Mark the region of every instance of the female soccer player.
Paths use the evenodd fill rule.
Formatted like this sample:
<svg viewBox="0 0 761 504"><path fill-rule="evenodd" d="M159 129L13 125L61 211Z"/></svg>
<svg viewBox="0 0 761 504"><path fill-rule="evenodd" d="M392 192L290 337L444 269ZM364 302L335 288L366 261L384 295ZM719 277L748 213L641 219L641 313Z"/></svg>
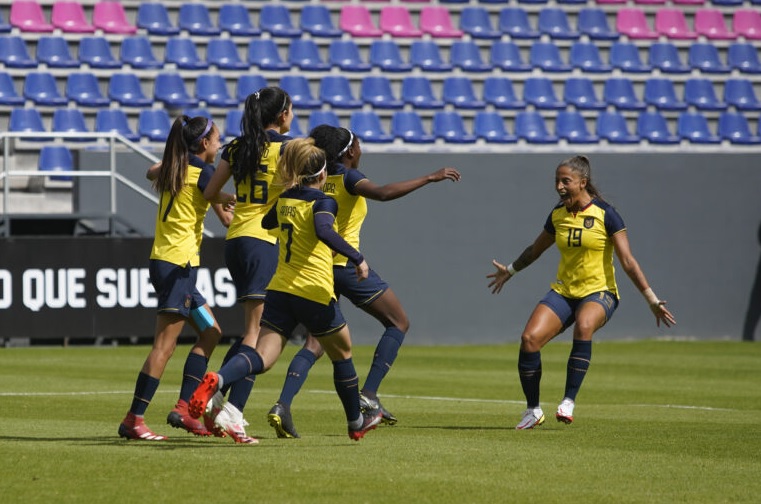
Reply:
<svg viewBox="0 0 761 504"><path fill-rule="evenodd" d="M291 99L285 91L276 87L263 88L247 97L241 124L242 134L236 138L224 149L216 171L203 194L209 200L215 199L231 176L235 183L237 203L234 216L227 233L225 248L225 260L236 288L238 302L244 306L244 334L228 351L223 363L239 352L241 343L255 348L258 335L266 288L275 270L278 254L276 242L277 233L263 228L260 221L282 191L282 185L274 183L282 148L291 138L285 135L289 130L293 119ZM257 443L256 439L246 434L243 410L251 391L254 376L236 383L230 390L228 401L225 405L222 392L216 397L209 412L204 418L207 428L218 435L226 433L237 443Z"/></svg>
<svg viewBox="0 0 761 504"><path fill-rule="evenodd" d="M529 266L555 242L561 256L556 279L547 295L536 306L522 333L518 365L521 384L527 401L527 408L515 429L530 429L542 424L545 419L539 400L542 369L540 351L545 344L574 323L573 342L567 368L565 395L557 410L556 419L567 424L572 422L576 396L590 364L593 334L611 318L619 303L612 256L615 252L623 269L637 288L641 291L655 317L658 327L662 321L668 327L677 322L663 302L655 295L639 265L631 252L624 222L614 207L603 200L592 181L589 159L584 156L576 156L561 162L556 170L555 185L560 201L551 212L540 235L515 261L505 266L493 260L497 272L487 275L492 293L499 293L506 282L519 271Z"/></svg>
<svg viewBox="0 0 761 504"><path fill-rule="evenodd" d="M214 170L212 163L220 147L219 131L213 122L204 117L181 116L174 122L169 134L161 163L155 169L154 188L161 193L156 222L155 237L150 258L150 277L158 298L158 311L154 344L138 376L131 408L119 427L118 434L126 439L163 440L167 437L153 433L144 422L144 414L157 389L166 365L172 355L184 324L189 321L200 337L191 350L185 363L179 401L166 420L169 424L197 435L209 435L208 429L187 415L188 399L206 371L208 361L221 335L219 326L204 298L195 287L203 229L203 221L210 204L202 194ZM213 200L217 204L232 206L236 202L233 195L221 193Z"/></svg>
<svg viewBox="0 0 761 504"><path fill-rule="evenodd" d="M389 201L406 195L430 183L446 180L460 181L460 174L455 168L443 168L433 173L410 180L378 186L357 169L362 152L359 140L350 130L320 124L309 133L317 146L326 152L328 176L323 187L324 192L337 200L340 210L337 217L337 232L355 248L359 247L361 227L367 213L367 199L379 201ZM380 409L383 415L383 422L392 425L397 422L397 418L382 406L377 396L377 390L394 362L409 326L407 315L395 294L376 272L371 270L367 279L359 283L354 266L349 266L346 256L336 255L333 262L333 271L336 293L344 296L357 306L378 320L385 329L377 346L371 367L361 392L361 404L363 409L369 410ZM291 362L280 397L268 414L269 421L281 438L298 438L289 409L293 399L300 389L311 368L322 353L319 341L308 336L305 344Z"/></svg>
<svg viewBox="0 0 761 504"><path fill-rule="evenodd" d="M279 357L293 329L300 323L318 339L333 363L335 387L344 408L348 424L349 437L357 441L382 420L378 410L361 413L357 377L352 360L350 332L336 301L333 283L333 252L343 255L355 266L357 279L363 280L368 277L369 267L361 254L344 240L333 228L338 208L336 201L320 190L327 178L325 153L315 146L313 139L296 139L288 143L279 162L279 170L286 189L261 222L266 229L278 229L279 253L277 269L267 289L259 337L255 349L244 342L239 353L228 361L217 373L208 372L190 400L190 414L197 418L205 411L208 402L221 386L238 381L252 374L260 374L269 370Z"/></svg>

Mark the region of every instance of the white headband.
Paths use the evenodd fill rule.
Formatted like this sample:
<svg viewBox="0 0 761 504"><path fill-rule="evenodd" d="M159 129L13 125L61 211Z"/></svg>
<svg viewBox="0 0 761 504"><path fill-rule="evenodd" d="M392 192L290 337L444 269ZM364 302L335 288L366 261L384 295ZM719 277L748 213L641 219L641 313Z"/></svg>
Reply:
<svg viewBox="0 0 761 504"><path fill-rule="evenodd" d="M347 130L350 134L350 138L348 144L337 154L337 158L340 159L349 149L353 144L354 139L354 135L352 131L351 130Z"/></svg>

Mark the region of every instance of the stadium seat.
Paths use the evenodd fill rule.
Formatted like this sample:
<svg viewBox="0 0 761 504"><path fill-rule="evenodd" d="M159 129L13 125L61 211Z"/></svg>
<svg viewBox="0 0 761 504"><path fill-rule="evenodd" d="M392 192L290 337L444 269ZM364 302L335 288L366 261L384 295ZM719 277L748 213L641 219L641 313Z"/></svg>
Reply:
<svg viewBox="0 0 761 504"><path fill-rule="evenodd" d="M462 144L473 143L477 140L476 136L467 132L465 126L462 116L458 112L444 111L435 111L432 122L432 132L435 137L443 140L447 143L453 143Z"/></svg>
<svg viewBox="0 0 761 504"><path fill-rule="evenodd" d="M557 143L559 137L549 132L543 117L537 111L519 111L515 118L515 133L518 138L524 140L529 143L546 144Z"/></svg>
<svg viewBox="0 0 761 504"><path fill-rule="evenodd" d="M619 144L630 144L639 143L640 139L637 135L631 133L627 125L626 120L620 112L614 112L604 111L599 114L597 118L596 128L596 132L599 137L606 140L610 143Z"/></svg>
<svg viewBox="0 0 761 504"><path fill-rule="evenodd" d="M519 7L505 7L500 10L498 21L498 29L503 33L509 35L511 39L538 39L541 35L539 31L533 27L526 11Z"/></svg>
<svg viewBox="0 0 761 504"><path fill-rule="evenodd" d="M485 102L477 97L472 84L470 78L458 76L447 76L443 82L442 97L445 103L460 109L482 109L486 106Z"/></svg>
<svg viewBox="0 0 761 504"><path fill-rule="evenodd" d="M191 38L181 37L172 37L167 40L165 51L165 63L170 64L174 64L178 69L189 70L203 70L208 68L209 64L205 61L201 59L198 52L195 44Z"/></svg>
<svg viewBox="0 0 761 504"><path fill-rule="evenodd" d="M644 11L638 9L626 8L617 9L616 27L617 31L622 34L633 40L647 40L658 39L659 33L651 29L646 17Z"/></svg>
<svg viewBox="0 0 761 504"><path fill-rule="evenodd" d="M687 103L677 97L673 81L670 79L654 77L645 81L644 92L644 100L648 105L652 105L661 110L685 110L687 107Z"/></svg>
<svg viewBox="0 0 761 504"><path fill-rule="evenodd" d="M604 62L601 58L597 43L588 42L575 42L571 47L569 55L569 62L571 67L579 69L583 72L598 73L608 73L612 71L612 66Z"/></svg>
<svg viewBox="0 0 761 504"><path fill-rule="evenodd" d="M636 95L632 81L626 78L610 78L604 82L603 99L610 105L622 110L644 110L646 106L645 102L639 99Z"/></svg>
<svg viewBox="0 0 761 504"><path fill-rule="evenodd" d="M697 39L698 34L689 27L683 11L675 8L660 8L655 15L655 28L658 33L672 39L686 40Z"/></svg>
<svg viewBox="0 0 761 504"><path fill-rule="evenodd" d="M5 19L4 15L0 14L0 33L9 33L12 31L12 27L10 23L6 22Z"/></svg>
<svg viewBox="0 0 761 504"><path fill-rule="evenodd" d="M443 60L437 43L430 40L414 40L410 46L410 64L426 72L447 72L452 70L453 66Z"/></svg>
<svg viewBox="0 0 761 504"><path fill-rule="evenodd" d="M72 1L56 0L52 6L51 21L54 27L58 28L65 33L95 33L95 27L87 20L83 7L80 3Z"/></svg>
<svg viewBox="0 0 761 504"><path fill-rule="evenodd" d="M53 114L52 123L52 132L59 133L89 133L82 110L71 108L56 108ZM74 137L64 139L68 142L73 142L92 141L91 138Z"/></svg>
<svg viewBox="0 0 761 504"><path fill-rule="evenodd" d="M301 37L302 30L293 24L289 10L286 5L277 3L265 3L261 8L259 15L260 17L260 27L263 32L267 32L273 37L280 37L297 38Z"/></svg>
<svg viewBox="0 0 761 504"><path fill-rule="evenodd" d="M27 99L31 100L38 105L62 106L67 104L67 100L59 91L55 79L52 74L46 71L39 71L27 73L24 82L23 94Z"/></svg>
<svg viewBox="0 0 761 504"><path fill-rule="evenodd" d="M383 127L379 116L374 111L358 111L352 113L350 117L350 130L354 132L362 141L370 143L390 143L394 141L394 136L386 132Z"/></svg>
<svg viewBox="0 0 761 504"><path fill-rule="evenodd" d="M596 5L597 4L604 5L612 5L627 4L629 0L595 0Z"/></svg>
<svg viewBox="0 0 761 504"><path fill-rule="evenodd" d="M592 40L609 40L613 41L618 39L620 35L617 31L613 30L608 23L606 13L602 9L594 8L583 8L578 13L577 23L579 32L583 35L587 35Z"/></svg>
<svg viewBox="0 0 761 504"><path fill-rule="evenodd" d="M532 67L539 68L546 72L568 72L572 70L571 66L562 60L559 48L551 42L545 42L537 41L532 44L529 53L529 62Z"/></svg>
<svg viewBox="0 0 761 504"><path fill-rule="evenodd" d="M683 140L687 140L692 143L703 144L717 144L721 143L721 138L713 133L710 129L707 118L703 114L691 112L684 112L679 115L677 122L677 130L678 134Z"/></svg>
<svg viewBox="0 0 761 504"><path fill-rule="evenodd" d="M684 93L685 99L688 105L693 106L700 110L713 111L727 110L727 104L719 99L716 93L713 83L709 79L701 78L691 78L686 81Z"/></svg>
<svg viewBox="0 0 761 504"><path fill-rule="evenodd" d="M297 67L304 71L330 71L331 65L323 60L316 43L310 39L294 39L289 43L288 56L288 61L292 67Z"/></svg>
<svg viewBox="0 0 761 504"><path fill-rule="evenodd" d="M390 80L384 76L372 76L367 76L362 79L360 95L361 100L366 104L375 108L388 109L400 109L404 107L404 102L394 96L392 89Z"/></svg>
<svg viewBox="0 0 761 504"><path fill-rule="evenodd" d="M723 97L725 102L729 105L733 106L740 111L757 111L761 110L761 104L754 90L753 84L749 79L741 78L734 78L727 80L724 84L724 90Z"/></svg>
<svg viewBox="0 0 761 504"><path fill-rule="evenodd" d="M490 62L493 67L512 72L527 72L531 70L532 66L524 61L520 53L520 49L516 43L511 41L497 41L491 44L490 55Z"/></svg>
<svg viewBox="0 0 761 504"><path fill-rule="evenodd" d="M504 119L497 112L485 111L480 111L475 114L473 125L473 132L476 137L484 140L488 143L515 143L518 139L516 135L509 133L506 127Z"/></svg>
<svg viewBox="0 0 761 504"><path fill-rule="evenodd" d="M640 56L638 47L634 43L628 42L614 42L611 46L609 55L611 66L624 72L635 73L650 73L652 69L651 65L642 61Z"/></svg>
<svg viewBox="0 0 761 504"><path fill-rule="evenodd" d="M17 93L11 75L4 71L0 71L0 105L11 106L23 106L25 99Z"/></svg>
<svg viewBox="0 0 761 504"><path fill-rule="evenodd" d="M737 70L742 73L757 74L761 73L761 64L755 46L749 43L734 43L729 46L727 53L727 63L733 70Z"/></svg>
<svg viewBox="0 0 761 504"><path fill-rule="evenodd" d="M179 73L167 72L157 73L154 82L154 96L156 100L162 102L168 107L185 108L198 106L199 101L188 93L185 83L182 77Z"/></svg>
<svg viewBox="0 0 761 504"><path fill-rule="evenodd" d="M74 101L77 105L88 107L103 107L109 105L110 100L102 94L97 78L94 73L86 72L76 72L68 75L66 86L66 97L70 100Z"/></svg>
<svg viewBox="0 0 761 504"><path fill-rule="evenodd" d="M544 8L539 11L538 20L538 28L540 33L548 36L554 39L575 40L580 37L580 33L576 29L572 28L566 15L565 10L558 8Z"/></svg>
<svg viewBox="0 0 761 504"><path fill-rule="evenodd" d="M553 83L549 78L543 77L529 77L524 82L524 94L523 98L528 104L540 109L554 109L558 110L566 107L566 103L558 98L554 90Z"/></svg>
<svg viewBox="0 0 761 504"><path fill-rule="evenodd" d="M322 78L320 82L320 100L335 108L346 109L362 108L362 101L356 98L352 92L350 82L346 77L338 75L329 75Z"/></svg>
<svg viewBox="0 0 761 504"><path fill-rule="evenodd" d="M680 141L680 137L672 133L669 129L666 119L660 113L647 111L638 115L637 122L637 134L642 138L653 144L678 144Z"/></svg>
<svg viewBox="0 0 761 504"><path fill-rule="evenodd" d="M37 61L30 56L24 39L16 35L9 35L5 36L0 36L0 61L8 68L36 68L38 65Z"/></svg>
<svg viewBox="0 0 761 504"><path fill-rule="evenodd" d="M319 109L322 104L320 100L314 97L310 88L309 81L302 75L282 75L278 85L290 95L294 108L301 109Z"/></svg>
<svg viewBox="0 0 761 504"><path fill-rule="evenodd" d="M452 42L450 49L450 61L453 66L467 72L488 72L492 70L491 64L485 61L482 56L479 46L472 40L460 40Z"/></svg>
<svg viewBox="0 0 761 504"><path fill-rule="evenodd" d="M294 138L303 137L307 135L302 131L299 119L295 114L290 124L290 128L287 134Z"/></svg>
<svg viewBox="0 0 761 504"><path fill-rule="evenodd" d="M178 35L180 32L180 28L171 21L167 7L162 3L154 2L140 2L136 16L136 24L138 28L145 29L149 35L170 36Z"/></svg>
<svg viewBox="0 0 761 504"><path fill-rule="evenodd" d="M698 42L690 45L688 53L688 64L692 69L696 69L706 73L729 73L731 70L728 65L724 64L721 60L718 49L714 44Z"/></svg>
<svg viewBox="0 0 761 504"><path fill-rule="evenodd" d="M136 69L157 69L163 67L163 63L157 60L153 52L151 43L147 37L141 36L125 37L122 43L120 53L120 58L122 62L131 66Z"/></svg>
<svg viewBox="0 0 761 504"><path fill-rule="evenodd" d="M343 31L336 27L333 23L330 12L326 6L317 4L318 5L309 5L304 5L301 9L300 27L302 31L308 33L313 37L325 37L329 38L336 37L342 37Z"/></svg>
<svg viewBox="0 0 761 504"><path fill-rule="evenodd" d="M560 111L557 116L556 121L556 133L559 138L565 140L569 143L595 143L599 142L599 137L588 130L584 117L578 111Z"/></svg>
<svg viewBox="0 0 761 504"><path fill-rule="evenodd" d="M352 4L342 6L339 21L339 26L341 30L349 34L353 37L366 38L374 38L381 37L384 33L375 24L368 8L363 5Z"/></svg>
<svg viewBox="0 0 761 504"><path fill-rule="evenodd" d="M489 76L484 80L483 87L483 96L486 103L493 106L498 109L521 109L525 108L526 104L523 100L518 98L515 93L512 82L509 78L500 76Z"/></svg>
<svg viewBox="0 0 761 504"><path fill-rule="evenodd" d="M97 1L93 7L93 26L107 34L134 35L137 31L137 27L128 20L124 8L120 2L110 1Z"/></svg>
<svg viewBox="0 0 761 504"><path fill-rule="evenodd" d="M217 36L221 33L221 29L213 24L209 10L205 3L187 2L180 4L178 14L178 25L181 30L185 30L191 35L204 36L208 37L213 36Z"/></svg>
<svg viewBox="0 0 761 504"><path fill-rule="evenodd" d="M442 6L424 6L420 12L419 25L421 30L426 33L435 38L459 38L463 36L463 32L454 27L448 9Z"/></svg>
<svg viewBox="0 0 761 504"><path fill-rule="evenodd" d="M322 124L327 124L336 127L341 127L340 121L336 113L331 110L313 110L309 116L308 125L309 131Z"/></svg>
<svg viewBox="0 0 761 504"><path fill-rule="evenodd" d="M410 12L405 6L397 5L388 5L381 8L380 13L379 28L385 33L393 37L417 38L422 36L422 31L415 26L412 20Z"/></svg>
<svg viewBox="0 0 761 504"><path fill-rule="evenodd" d="M49 33L54 31L55 27L50 23L47 20L40 4L33 0L28 1L20 0L16 0L10 3L10 12L9 21L12 26L18 28L21 32L42 33Z"/></svg>
<svg viewBox="0 0 761 504"><path fill-rule="evenodd" d="M34 132L46 132L40 112L34 108L15 108L11 110L8 127L9 131L25 133ZM33 137L23 139L27 141L49 141L49 139Z"/></svg>
<svg viewBox="0 0 761 504"><path fill-rule="evenodd" d="M211 113L207 108L199 106L200 107L190 108L184 109L182 113L187 116L192 118L197 117L202 117L213 120L213 117Z"/></svg>
<svg viewBox="0 0 761 504"><path fill-rule="evenodd" d="M710 4L717 6L729 6L733 7L742 5L746 2L743 0L710 0ZM750 3L756 3L755 0Z"/></svg>
<svg viewBox="0 0 761 504"><path fill-rule="evenodd" d="M247 73L239 76L236 83L236 92L235 96L240 103L243 103L249 95L265 87L268 85L267 81L263 76Z"/></svg>
<svg viewBox="0 0 761 504"><path fill-rule="evenodd" d="M247 60L250 64L255 65L262 70L268 70L277 71L290 69L290 64L283 60L279 54L278 47L273 39L254 38L248 43Z"/></svg>
<svg viewBox="0 0 761 504"><path fill-rule="evenodd" d="M370 43L369 62L373 67L376 67L383 71L390 72L406 72L411 70L412 65L404 61L399 46L392 40L375 40Z"/></svg>
<svg viewBox="0 0 761 504"><path fill-rule="evenodd" d="M489 11L482 7L464 7L460 13L460 29L465 33L476 39L498 39L502 37L502 32L494 28L491 22Z"/></svg>
<svg viewBox="0 0 761 504"><path fill-rule="evenodd" d="M248 63L244 62L239 55L237 47L233 40L229 38L211 38L207 44L206 57L209 64L221 70L247 70L249 67Z"/></svg>
<svg viewBox="0 0 761 504"><path fill-rule="evenodd" d="M361 72L368 72L372 67L370 64L363 60L358 47L354 40L336 40L332 41L329 47L329 53L328 58L331 65L336 66L342 71Z"/></svg>
<svg viewBox="0 0 761 504"><path fill-rule="evenodd" d="M761 143L761 137L752 133L747 119L743 114L734 112L724 112L719 116L718 129L718 134L723 140L727 140L734 144L757 144Z"/></svg>
<svg viewBox="0 0 761 504"><path fill-rule="evenodd" d="M230 109L225 116L225 124L223 138L233 138L241 135L241 122L243 115L243 111L240 109Z"/></svg>
<svg viewBox="0 0 761 504"><path fill-rule="evenodd" d="M119 109L102 109L97 112L95 120L95 131L101 133L116 132L132 141L139 141L139 135L130 127L128 119L123 110Z"/></svg>
<svg viewBox="0 0 761 504"><path fill-rule="evenodd" d="M396 113L392 116L391 125L391 133L394 137L402 139L405 143L418 143L422 144L435 142L435 137L431 134L426 132L421 118L417 113L410 111L401 111Z"/></svg>
<svg viewBox="0 0 761 504"><path fill-rule="evenodd" d="M565 80L563 99L566 103L573 105L576 109L589 110L604 110L608 105L597 97L592 80L586 77L572 77Z"/></svg>
<svg viewBox="0 0 761 504"><path fill-rule="evenodd" d="M232 36L252 37L261 35L261 30L252 23L249 12L248 7L243 4L233 3L225 3L220 6L219 11L218 23L220 30L228 33Z"/></svg>
<svg viewBox="0 0 761 504"><path fill-rule="evenodd" d="M673 43L665 42L657 42L650 45L648 62L653 68L661 70L664 73L690 73L690 67L681 61L677 47Z"/></svg>
<svg viewBox="0 0 761 504"><path fill-rule="evenodd" d="M54 173L65 173L74 171L74 165L72 153L65 145L44 145L40 150L37 167L39 171ZM61 181L71 181L73 177L64 175L50 176L50 180Z"/></svg>
<svg viewBox="0 0 761 504"><path fill-rule="evenodd" d="M153 100L145 95L138 77L132 73L116 73L111 76L109 82L108 95L111 100L117 101L120 105L132 107L146 107L152 104Z"/></svg>
<svg viewBox="0 0 761 504"><path fill-rule="evenodd" d="M751 9L739 9L734 12L732 26L734 32L739 36L743 37L747 40L761 40L761 12Z"/></svg>
<svg viewBox="0 0 761 504"><path fill-rule="evenodd" d="M692 5L697 6L705 4L707 0L672 0L672 3L676 5Z"/></svg>
<svg viewBox="0 0 761 504"><path fill-rule="evenodd" d="M709 40L732 40L736 39L738 34L728 29L724 19L723 11L716 9L698 9L695 13L694 21L695 29L698 35L704 36Z"/></svg>
<svg viewBox="0 0 761 504"><path fill-rule="evenodd" d="M402 87L401 96L404 101L415 108L424 109L439 109L444 107L444 102L434 95L430 80L426 77L418 76L407 76L402 81Z"/></svg>
<svg viewBox="0 0 761 504"><path fill-rule="evenodd" d="M237 99L230 95L225 79L222 75L216 74L201 74L196 79L196 97L210 107L221 107L226 108L237 107L239 103Z"/></svg>
<svg viewBox="0 0 761 504"><path fill-rule="evenodd" d="M100 36L82 37L79 43L79 59L81 63L95 69L112 69L121 68L122 63L115 59L111 51L109 42L103 37Z"/></svg>
<svg viewBox="0 0 761 504"><path fill-rule="evenodd" d="M138 118L138 132L141 137L144 137L151 141L162 142L166 142L171 126L171 119L165 109L144 109L140 111Z"/></svg>
<svg viewBox="0 0 761 504"><path fill-rule="evenodd" d="M79 60L73 57L69 49L68 44L64 38L60 36L53 35L51 36L44 36L40 37L37 43L37 59L39 63L43 63L52 68L76 68L80 66Z"/></svg>

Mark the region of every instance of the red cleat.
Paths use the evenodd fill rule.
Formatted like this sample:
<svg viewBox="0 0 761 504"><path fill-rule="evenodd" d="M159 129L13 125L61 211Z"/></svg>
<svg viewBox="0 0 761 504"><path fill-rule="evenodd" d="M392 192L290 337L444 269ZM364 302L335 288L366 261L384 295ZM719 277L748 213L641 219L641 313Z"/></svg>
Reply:
<svg viewBox="0 0 761 504"><path fill-rule="evenodd" d="M132 412L129 412L118 428L118 436L131 440L162 441L166 440L167 436L158 435L152 432L144 422L144 418L135 416Z"/></svg>
<svg viewBox="0 0 761 504"><path fill-rule="evenodd" d="M201 417L206 411L207 405L217 391L218 390L219 376L213 372L207 372L204 376L202 381L190 398L188 410L191 417L197 419Z"/></svg>
<svg viewBox="0 0 761 504"><path fill-rule="evenodd" d="M168 414L167 423L173 427L183 429L192 434L199 436L210 436L212 433L200 421L190 417L188 410L188 403L183 400L179 400L173 410Z"/></svg>
<svg viewBox="0 0 761 504"><path fill-rule="evenodd" d="M362 426L356 430L349 427L348 432L349 436L352 440L357 441L362 438L367 432L376 428L378 424L380 424L383 418L382 412L376 409L376 410L361 413L363 421Z"/></svg>

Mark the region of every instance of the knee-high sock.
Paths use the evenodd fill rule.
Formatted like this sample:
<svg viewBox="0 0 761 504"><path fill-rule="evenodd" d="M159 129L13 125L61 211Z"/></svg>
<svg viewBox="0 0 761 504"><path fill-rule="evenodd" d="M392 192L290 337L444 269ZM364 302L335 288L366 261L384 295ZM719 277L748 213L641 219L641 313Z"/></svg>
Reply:
<svg viewBox="0 0 761 504"><path fill-rule="evenodd" d="M222 367L233 357L239 353L242 344L243 338L241 337L236 340L230 347L225 355L222 362ZM225 396L230 388L230 385L224 385L221 389L221 393Z"/></svg>
<svg viewBox="0 0 761 504"><path fill-rule="evenodd" d="M130 412L137 416L143 416L159 385L159 380L148 375L146 373L140 372L136 380L135 391L130 409Z"/></svg>
<svg viewBox="0 0 761 504"><path fill-rule="evenodd" d="M232 384L229 391L228 402L234 406L240 411L242 412L245 406L253 388L256 376L255 374L251 374Z"/></svg>
<svg viewBox="0 0 761 504"><path fill-rule="evenodd" d="M181 400L187 402L190 398L192 394L200 383L207 369L208 361L204 356L190 352L185 362L182 381L179 398Z"/></svg>
<svg viewBox="0 0 761 504"><path fill-rule="evenodd" d="M302 348L294 357L289 366L281 393L278 402L286 406L290 406L295 396L299 391L306 379L311 368L316 363L316 356L309 350Z"/></svg>
<svg viewBox="0 0 761 504"><path fill-rule="evenodd" d="M245 345L241 345L239 353L233 357L219 370L218 374L221 379L221 384L223 388L225 384L232 386L232 384L252 374L260 374L264 369L264 365L261 357L255 349Z"/></svg>
<svg viewBox="0 0 761 504"><path fill-rule="evenodd" d="M526 398L528 408L538 407L540 403L539 399L540 393L540 384L542 371L541 362L541 356L540 352L526 352L520 351L518 363L520 381Z"/></svg>
<svg viewBox="0 0 761 504"><path fill-rule="evenodd" d="M401 330L396 327L387 327L380 340L377 346L369 373L362 388L363 391L368 392L372 395L375 395L381 383L393 364L397 356L399 349L403 342L405 335Z"/></svg>
<svg viewBox="0 0 761 504"><path fill-rule="evenodd" d="M352 422L356 420L360 417L359 392L358 388L359 384L359 380L351 358L333 362L334 372L334 385L345 411L347 422Z"/></svg>
<svg viewBox="0 0 761 504"><path fill-rule="evenodd" d="M565 397L575 401L576 396L581 386L590 364L592 351L592 341L587 341L573 340L571 353L568 360L567 369L567 374L565 390Z"/></svg>

